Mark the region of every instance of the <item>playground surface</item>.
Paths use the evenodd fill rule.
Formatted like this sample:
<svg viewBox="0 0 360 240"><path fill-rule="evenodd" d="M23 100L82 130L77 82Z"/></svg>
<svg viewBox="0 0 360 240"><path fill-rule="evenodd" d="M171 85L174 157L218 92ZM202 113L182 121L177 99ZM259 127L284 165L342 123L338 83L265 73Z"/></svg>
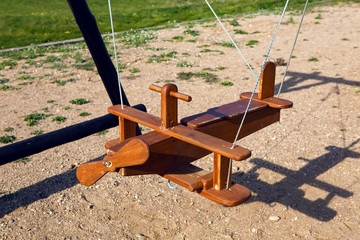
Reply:
<svg viewBox="0 0 360 240"><path fill-rule="evenodd" d="M253 151L248 160L233 163L233 181L249 188L253 195L247 202L235 207L223 207L181 187L175 190L168 187L167 180L155 175L126 177L110 172L91 187L80 185L75 176L76 166L91 160L101 160L105 153L104 143L118 137L118 128L63 145L0 167L0 239L358 239L360 232L360 75L359 65L360 44L360 3L318 7L310 10L306 15L280 97L293 101L294 107L281 111L281 121L240 140L238 144ZM177 84L179 91L193 97L191 103L179 102L179 118L205 111L210 108L238 100L240 92L253 91L256 80L234 47L229 47L229 39L216 21L184 25L152 32L146 44L139 47L119 45L121 69L120 79L131 104L144 103L151 114L160 116L160 95L147 89L150 84L164 85L167 81ZM17 66L6 66L0 72L0 79L9 79L6 85L19 88L15 90L0 91L0 136L13 135L18 142L41 132L48 132L105 115L111 104L97 72L92 70L87 49L75 49L71 51L47 53L30 61L26 59L16 61ZM280 15L245 15L223 20L226 26L254 70L259 73ZM290 13L285 16L268 59L277 63L276 86L277 91L286 68L283 64L288 59L301 15ZM24 118L34 113L49 114L32 127ZM212 171L212 157L208 156L196 162L197 166ZM89 100L88 104L78 105L69 102L77 97ZM230 25L235 18L240 26ZM53 117L65 117L62 122ZM0 62L10 60L0 57Z"/></svg>

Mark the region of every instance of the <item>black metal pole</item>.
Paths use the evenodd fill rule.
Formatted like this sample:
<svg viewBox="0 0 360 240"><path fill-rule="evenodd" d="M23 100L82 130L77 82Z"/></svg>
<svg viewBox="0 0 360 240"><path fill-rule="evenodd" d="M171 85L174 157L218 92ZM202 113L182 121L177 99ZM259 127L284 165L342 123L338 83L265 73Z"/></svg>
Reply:
<svg viewBox="0 0 360 240"><path fill-rule="evenodd" d="M10 162L30 155L35 154L54 147L83 138L95 133L117 126L119 124L117 115L108 114L103 116L84 122L67 127L48 133L37 136L18 142L5 146L0 148L0 165L2 165ZM146 111L145 105L140 104L133 107L142 111ZM142 133L137 132L137 136Z"/></svg>
<svg viewBox="0 0 360 240"><path fill-rule="evenodd" d="M93 58L99 74L102 80L108 94L111 100L113 105L120 104L120 98L119 89L116 70L110 57L108 53L95 19L88 6L86 0L67 0L68 4L72 11L76 21L81 31L85 41ZM130 105L124 92L122 88L123 101L125 105Z"/></svg>

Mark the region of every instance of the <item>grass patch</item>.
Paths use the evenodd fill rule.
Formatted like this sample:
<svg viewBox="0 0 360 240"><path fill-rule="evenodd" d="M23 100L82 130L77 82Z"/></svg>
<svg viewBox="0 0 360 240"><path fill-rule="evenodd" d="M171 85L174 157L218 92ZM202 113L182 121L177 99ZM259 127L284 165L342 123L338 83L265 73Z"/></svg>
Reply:
<svg viewBox="0 0 360 240"><path fill-rule="evenodd" d="M183 36L174 36L171 41L174 42L182 42L184 38Z"/></svg>
<svg viewBox="0 0 360 240"><path fill-rule="evenodd" d="M89 62L86 62L82 64L73 64L72 66L78 69L83 70L90 71L94 71L95 65L93 61Z"/></svg>
<svg viewBox="0 0 360 240"><path fill-rule="evenodd" d="M215 68L217 70L225 70L226 68L227 67L220 66Z"/></svg>
<svg viewBox="0 0 360 240"><path fill-rule="evenodd" d="M199 32L200 31L188 29L186 30L182 33L190 35L195 37L200 35Z"/></svg>
<svg viewBox="0 0 360 240"><path fill-rule="evenodd" d="M54 100L47 100L47 103L54 103L56 101Z"/></svg>
<svg viewBox="0 0 360 240"><path fill-rule="evenodd" d="M194 75L195 77L195 74L191 72L179 72L181 73L177 73L177 78L181 80L190 80Z"/></svg>
<svg viewBox="0 0 360 240"><path fill-rule="evenodd" d="M252 48L253 46L258 44L260 42L257 40L249 40L246 44L246 46L248 46Z"/></svg>
<svg viewBox="0 0 360 240"><path fill-rule="evenodd" d="M159 55L152 55L146 62L146 63L150 63L155 62L153 61L160 63L158 62L168 61L173 58L176 58L176 55L179 54L175 51L174 51L167 53L168 54L163 53Z"/></svg>
<svg viewBox="0 0 360 240"><path fill-rule="evenodd" d="M249 33L245 31L240 29L236 29L234 30L235 34L244 34L245 35Z"/></svg>
<svg viewBox="0 0 360 240"><path fill-rule="evenodd" d="M28 121L27 126L32 126L37 125L40 123L37 121L44 119L45 119L51 115L47 115L42 113L32 113L34 114L27 115L24 119L24 121Z"/></svg>
<svg viewBox="0 0 360 240"><path fill-rule="evenodd" d="M232 42L218 42L215 44L225 47L234 47L234 46Z"/></svg>
<svg viewBox="0 0 360 240"><path fill-rule="evenodd" d="M225 86L233 86L234 84L230 81L224 81L220 83L220 85Z"/></svg>
<svg viewBox="0 0 360 240"><path fill-rule="evenodd" d="M80 116L84 117L82 116L88 116L92 114L87 112L86 112L82 112L78 115Z"/></svg>
<svg viewBox="0 0 360 240"><path fill-rule="evenodd" d="M97 133L99 135L105 135L108 131L109 130L104 130Z"/></svg>
<svg viewBox="0 0 360 240"><path fill-rule="evenodd" d="M205 82L210 83L214 83L218 81L218 79L217 75L207 72L200 72L196 73L190 72L181 72L177 74L177 78L181 80L185 80L189 81L192 77L196 77L201 78L205 80Z"/></svg>
<svg viewBox="0 0 360 240"><path fill-rule="evenodd" d="M193 65L192 64L185 61L181 61L183 62L180 62L176 65L179 67L192 67Z"/></svg>
<svg viewBox="0 0 360 240"><path fill-rule="evenodd" d="M83 98L78 98L74 99L70 101L69 102L69 103L77 105L81 105L89 103L90 101Z"/></svg>
<svg viewBox="0 0 360 240"><path fill-rule="evenodd" d="M2 70L6 68L7 67L11 68L18 65L17 62L16 62L12 60L4 60L6 61L2 61L0 64L0 70Z"/></svg>
<svg viewBox="0 0 360 240"><path fill-rule="evenodd" d="M231 20L229 24L233 26L239 26L240 25L236 19L233 19L232 22Z"/></svg>
<svg viewBox="0 0 360 240"><path fill-rule="evenodd" d="M152 40L157 38L154 34L153 32L144 30L137 30L135 31L131 31L123 33L117 36L118 39L124 44L129 47L138 47L147 44L148 41Z"/></svg>
<svg viewBox="0 0 360 240"><path fill-rule="evenodd" d="M131 69L130 72L134 74L135 73L141 72L140 71L140 69L139 68L135 68L135 67Z"/></svg>
<svg viewBox="0 0 360 240"><path fill-rule="evenodd" d="M63 60L58 57L54 55L49 55L45 58L46 59L42 61L45 63L49 63L60 62Z"/></svg>
<svg viewBox="0 0 360 240"><path fill-rule="evenodd" d="M66 80L62 80L62 81L57 79L51 82L52 83L56 83L57 86L63 86L68 82Z"/></svg>
<svg viewBox="0 0 360 240"><path fill-rule="evenodd" d="M318 20L321 19L322 19L322 15L320 14L319 14L314 18Z"/></svg>
<svg viewBox="0 0 360 240"><path fill-rule="evenodd" d="M66 117L62 116L54 116L56 117L52 117L52 121L54 121L58 123L62 123L62 122L66 121Z"/></svg>
<svg viewBox="0 0 360 240"><path fill-rule="evenodd" d="M10 143L16 140L16 137L12 135L11 136L9 135L3 135L5 136L1 136L0 139L0 143L1 143L5 144Z"/></svg>
<svg viewBox="0 0 360 240"><path fill-rule="evenodd" d="M199 52L201 53L216 52L217 52L221 55L222 54L224 54L224 52L219 50L203 49Z"/></svg>
<svg viewBox="0 0 360 240"><path fill-rule="evenodd" d="M30 159L25 157L21 158L15 161L17 163L26 163L30 161Z"/></svg>
<svg viewBox="0 0 360 240"><path fill-rule="evenodd" d="M312 57L308 59L307 60L307 61L314 62L318 62L319 61L316 57Z"/></svg>
<svg viewBox="0 0 360 240"><path fill-rule="evenodd" d="M14 129L15 128L9 127L8 127L3 130L6 132L12 132Z"/></svg>
<svg viewBox="0 0 360 240"><path fill-rule="evenodd" d="M43 131L41 130L33 130L35 131L31 132L31 135L39 136L39 135L43 134Z"/></svg>
<svg viewBox="0 0 360 240"><path fill-rule="evenodd" d="M30 75L23 75L16 78L19 80L32 80L36 78Z"/></svg>
<svg viewBox="0 0 360 240"><path fill-rule="evenodd" d="M4 84L9 82L9 79L5 78L1 78L3 79L0 79L0 84Z"/></svg>
<svg viewBox="0 0 360 240"><path fill-rule="evenodd" d="M19 88L15 86L16 87L7 85L2 85L1 87L0 85L0 90L5 91L18 90Z"/></svg>
<svg viewBox="0 0 360 240"><path fill-rule="evenodd" d="M61 109L66 110L68 110L72 108L69 106L65 106Z"/></svg>
<svg viewBox="0 0 360 240"><path fill-rule="evenodd" d="M196 43L197 41L197 39L188 39L190 40L186 40L186 42Z"/></svg>

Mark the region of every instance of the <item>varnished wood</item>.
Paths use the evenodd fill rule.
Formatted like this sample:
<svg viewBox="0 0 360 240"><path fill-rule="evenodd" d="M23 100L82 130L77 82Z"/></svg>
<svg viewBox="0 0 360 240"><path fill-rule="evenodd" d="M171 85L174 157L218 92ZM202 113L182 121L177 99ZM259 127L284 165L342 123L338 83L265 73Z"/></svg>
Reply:
<svg viewBox="0 0 360 240"><path fill-rule="evenodd" d="M221 139L203 133L182 125L178 125L170 129L164 128L158 125L152 124L159 121L160 120L154 121L156 117L155 117L147 113L142 112L127 106L122 109L118 107L114 106L109 108L109 112L129 120L136 122L160 132L186 142L205 149L209 151L215 152L227 157L239 161L248 158L252 153L248 150L239 146L235 146L232 150L232 144Z"/></svg>
<svg viewBox="0 0 360 240"><path fill-rule="evenodd" d="M227 141L234 141L236 132L249 101L247 93L240 95L244 99L215 108L210 109L205 112L182 119L180 125L177 120L177 99L186 98L179 93L175 84L167 84L162 87L151 85L150 89L161 92L161 118L142 112L127 106L123 109L119 106L113 106L109 108L109 112L119 116L121 132L133 131L129 122L139 123L156 130L140 136L134 136L133 132L129 134L121 135L119 139L112 140L105 144L108 149L108 158L114 160L114 156L122 152L125 144L135 141L141 142L148 147L148 158L140 164L120 165L119 173L126 176L144 174L158 174L182 186L211 200L226 206L235 206L248 199L251 194L250 190L238 184L230 184L230 189L225 189L229 173L230 180L232 172L228 173L230 158L236 160L242 160L250 156L250 151L239 146L232 148L232 144ZM258 100L259 94L255 95L254 101L250 105L248 114L238 137L240 139L273 123L280 119L280 108L288 107L293 104L289 101L273 97L273 90L268 92L268 88L273 88L275 69L271 63L267 63L262 77L261 86L266 88L261 89L262 99ZM212 152L214 153L214 163L213 172L208 172L190 164L188 164Z"/></svg>
<svg viewBox="0 0 360 240"><path fill-rule="evenodd" d="M248 104L248 101L243 100L239 100L234 102L217 107L209 109L205 112L194 115L181 119L181 123L184 125L189 126L194 128L198 128L203 126L210 125L216 122L222 121L228 119L228 120L236 118L240 118L244 114ZM249 113L263 109L267 107L267 105L262 103L256 102L252 102L249 107Z"/></svg>
<svg viewBox="0 0 360 240"><path fill-rule="evenodd" d="M247 188L239 184L234 184L228 189L230 190L224 189L220 190L220 191L213 188L212 188L208 190L202 190L199 194L213 201L228 207L235 206L236 206L242 203L248 199L249 199L251 195L251 191Z"/></svg>
<svg viewBox="0 0 360 240"><path fill-rule="evenodd" d="M170 96L184 101L189 102L192 100L192 97L188 95L178 92L170 91ZM152 84L149 87L149 89L157 92L161 93L161 91L162 87Z"/></svg>
<svg viewBox="0 0 360 240"><path fill-rule="evenodd" d="M161 94L161 126L164 128L169 128L177 125L178 121L178 105L177 98L169 96L171 92L177 92L177 86L174 84L166 84L162 87Z"/></svg>
<svg viewBox="0 0 360 240"><path fill-rule="evenodd" d="M132 137L136 136L136 123L133 122L128 120L121 117L119 117L119 136L120 134L119 140L122 141L123 141Z"/></svg>
<svg viewBox="0 0 360 240"><path fill-rule="evenodd" d="M261 100L266 98L273 97L274 93L275 79L276 69L276 65L272 62L266 62L261 76L260 78L259 89L258 99Z"/></svg>
<svg viewBox="0 0 360 240"><path fill-rule="evenodd" d="M125 168L122 168L120 173L125 176L149 174L159 174L161 175L167 172L192 162L211 153L211 152L207 150L158 132L154 131L137 137L146 142L150 147L150 159L143 165ZM280 117L280 109L266 108L261 111L249 113L246 118L238 139L240 139L253 133L275 122L279 121ZM241 118L235 118L233 119L220 121L213 124L195 128L196 130L222 139L228 141L233 141L241 120ZM113 143L117 141L109 141Z"/></svg>
<svg viewBox="0 0 360 240"><path fill-rule="evenodd" d="M108 172L115 172L118 168L122 167L126 167L143 164L149 159L149 148L147 144L143 141L138 139L134 140L123 142L119 146L119 150L114 153L114 155L107 155L102 161L98 161L81 164L77 169L76 174L79 181L83 184L87 186L91 186Z"/></svg>
<svg viewBox="0 0 360 240"><path fill-rule="evenodd" d="M266 104L273 108L283 109L292 107L293 105L294 104L290 101L285 99L275 97L271 97L263 99L260 100L257 93L255 93L253 98L253 102L254 101ZM250 92L244 92L246 93L241 93L240 96L241 99L250 99L252 93Z"/></svg>
<svg viewBox="0 0 360 240"><path fill-rule="evenodd" d="M225 188L226 186L228 175L228 171L229 167L230 159L219 154L215 153L214 154L213 174L213 187L217 190L221 190ZM231 180L231 174L232 176L231 168L230 170L230 182Z"/></svg>

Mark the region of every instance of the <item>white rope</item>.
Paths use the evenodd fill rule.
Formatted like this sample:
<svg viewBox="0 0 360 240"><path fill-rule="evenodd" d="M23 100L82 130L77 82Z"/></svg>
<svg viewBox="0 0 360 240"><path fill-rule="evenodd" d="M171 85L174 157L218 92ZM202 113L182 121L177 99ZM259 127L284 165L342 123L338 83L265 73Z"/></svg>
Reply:
<svg viewBox="0 0 360 240"><path fill-rule="evenodd" d="M280 86L279 89L278 93L278 97L280 97L280 95L283 85L285 78L287 74L288 68L289 67L292 56L297 40L302 24L304 17L308 4L309 1L307 0L304 8L300 23L299 24L295 39L294 40L292 48L287 64L285 72Z"/></svg>
<svg viewBox="0 0 360 240"><path fill-rule="evenodd" d="M281 16L278 23L275 31L271 42L267 53L263 64L258 78L251 96L246 109L240 125L238 131L234 140L232 148L236 147L235 146L235 144L239 135L249 108L255 92L259 83L260 79L269 55L274 41L279 27L280 25L286 10L289 0L287 0Z"/></svg>
<svg viewBox="0 0 360 240"><path fill-rule="evenodd" d="M218 16L213 9L207 0L205 0L205 1L216 18L223 29L226 33L227 35L230 39L232 43L235 47L243 59L250 70L256 79L257 77L251 66L246 59L242 53L233 39L221 21Z"/></svg>
<svg viewBox="0 0 360 240"><path fill-rule="evenodd" d="M249 101L243 117L237 133L233 143L232 150L235 146L235 144L239 135L244 122L246 116L250 106L252 100L257 87L265 65L269 55L277 32L282 20L286 10L289 0L287 0L281 16L275 31L270 45L261 70L255 86L250 99ZM232 165L232 159L230 159L230 161L227 180L226 189L229 189L230 177L230 173Z"/></svg>
<svg viewBox="0 0 360 240"><path fill-rule="evenodd" d="M109 10L110 19L112 32L113 44L114 52L115 56L116 66L117 77L119 89L120 97L121 106L122 110L124 108L123 103L123 98L122 93L120 80L119 73L118 61L117 54L115 39L115 37L113 23L112 15L111 6L110 0L108 0Z"/></svg>

